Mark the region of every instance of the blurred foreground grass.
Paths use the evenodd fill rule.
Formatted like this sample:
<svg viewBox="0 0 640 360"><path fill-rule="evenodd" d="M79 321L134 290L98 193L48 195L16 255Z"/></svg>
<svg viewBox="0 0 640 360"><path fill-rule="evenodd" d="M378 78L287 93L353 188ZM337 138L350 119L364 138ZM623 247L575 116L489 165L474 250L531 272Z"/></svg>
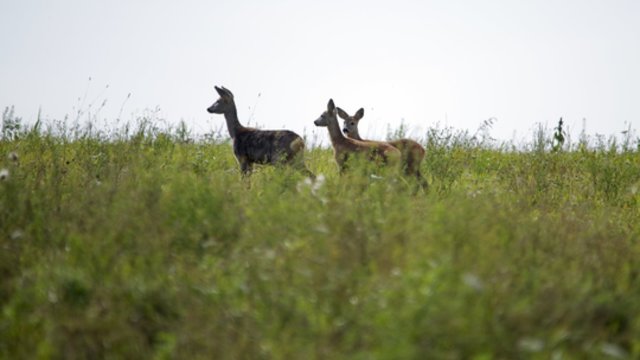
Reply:
<svg viewBox="0 0 640 360"><path fill-rule="evenodd" d="M414 194L411 184L391 177L380 178L359 172L339 177L329 149L315 148L307 152L307 164L326 179L314 185L288 169L261 167L248 182L242 182L229 144L218 141L187 141L184 131L150 132L144 128L123 137L71 136L35 129L5 137L0 146L0 222L0 358L166 358L477 359L640 358L640 210L640 155L636 149L611 142L584 144L562 151L550 151L551 138L540 137L525 150L486 146L464 134L444 134L447 130L431 130L425 140L428 156L422 167L431 184L430 192Z"/></svg>

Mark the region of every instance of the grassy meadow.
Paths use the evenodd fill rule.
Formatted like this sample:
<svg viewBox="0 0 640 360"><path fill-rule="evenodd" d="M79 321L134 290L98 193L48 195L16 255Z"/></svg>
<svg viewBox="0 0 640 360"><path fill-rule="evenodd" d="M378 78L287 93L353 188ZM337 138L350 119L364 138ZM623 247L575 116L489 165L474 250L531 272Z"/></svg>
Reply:
<svg viewBox="0 0 640 360"><path fill-rule="evenodd" d="M428 154L421 168L431 184L428 192L416 191L412 182L388 173L383 175L355 166L350 174L339 176L330 148L310 147L305 162L321 179L314 183L288 168L259 167L249 179L243 181L225 134L193 140L185 127L159 129L147 120L108 134L89 128L39 124L23 129L7 111L0 148L0 358L7 359L443 359L640 359L640 156L638 140L584 136L572 144L541 128L526 145L495 145L482 136L440 127L431 128L422 139Z"/></svg>

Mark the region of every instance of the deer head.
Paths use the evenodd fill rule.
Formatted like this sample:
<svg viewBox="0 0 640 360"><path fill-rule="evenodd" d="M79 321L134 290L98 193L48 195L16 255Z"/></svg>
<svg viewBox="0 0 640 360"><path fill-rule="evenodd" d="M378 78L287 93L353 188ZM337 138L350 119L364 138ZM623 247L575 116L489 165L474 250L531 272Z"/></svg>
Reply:
<svg viewBox="0 0 640 360"><path fill-rule="evenodd" d="M333 117L337 122L336 115L336 108L334 103L332 99L330 99L327 105L327 110L316 120L314 122L315 125L321 127L325 127L329 126L329 122L331 117Z"/></svg>
<svg viewBox="0 0 640 360"><path fill-rule="evenodd" d="M220 96L218 100L206 110L210 113L223 114L232 109L234 105L234 98L232 93L227 88L215 86L215 89Z"/></svg>
<svg viewBox="0 0 640 360"><path fill-rule="evenodd" d="M343 119L343 127L342 131L346 134L350 136L358 133L358 124L364 115L364 109L360 108L355 114L354 116L350 116L347 112L338 107L337 112L338 116Z"/></svg>
<svg viewBox="0 0 640 360"><path fill-rule="evenodd" d="M333 99L329 99L329 103L327 105L327 111L323 112L317 120L313 122L316 126L320 126L325 127L329 126L329 120L333 117L335 120L336 116L336 106L333 102Z"/></svg>

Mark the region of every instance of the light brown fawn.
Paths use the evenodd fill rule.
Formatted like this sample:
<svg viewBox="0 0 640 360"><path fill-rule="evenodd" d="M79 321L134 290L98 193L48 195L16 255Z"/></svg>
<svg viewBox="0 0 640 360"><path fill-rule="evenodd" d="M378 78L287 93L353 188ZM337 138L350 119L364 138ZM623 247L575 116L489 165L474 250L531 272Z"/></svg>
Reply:
<svg viewBox="0 0 640 360"><path fill-rule="evenodd" d="M367 160L380 162L391 165L398 164L400 160L401 154L398 149L384 142L376 142L372 141L366 142L345 137L341 132L337 117L335 104L331 98L327 104L327 109L314 123L316 126L327 127L332 145L334 150L334 158L342 174L346 169L347 161L352 155L359 154L363 154Z"/></svg>
<svg viewBox="0 0 640 360"><path fill-rule="evenodd" d="M424 189L428 188L428 183L422 175L420 171L420 165L425 156L425 149L416 141L409 139L399 139L386 142L401 151L401 162L406 176L414 176ZM360 108L352 117L338 106L337 110L338 116L343 119L343 132L350 138L363 141L370 141L361 139L358 128L359 121L364 117L364 109Z"/></svg>
<svg viewBox="0 0 640 360"><path fill-rule="evenodd" d="M242 126L239 121L233 94L227 88L215 86L215 89L220 97L216 102L207 109L208 113L222 114L224 115L229 133L233 141L233 152L240 166L243 176L250 174L254 163L261 164L288 164L314 179L314 175L304 166L304 151L305 145L303 139L294 132L287 130L260 130Z"/></svg>

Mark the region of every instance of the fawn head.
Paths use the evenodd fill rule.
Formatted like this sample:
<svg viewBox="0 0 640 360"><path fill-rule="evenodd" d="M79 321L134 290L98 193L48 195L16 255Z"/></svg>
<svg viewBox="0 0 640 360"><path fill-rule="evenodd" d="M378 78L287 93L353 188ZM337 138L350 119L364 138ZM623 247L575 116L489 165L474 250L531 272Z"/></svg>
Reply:
<svg viewBox="0 0 640 360"><path fill-rule="evenodd" d="M326 127L329 125L329 121L332 116L337 122L336 115L336 108L334 103L332 99L330 99L327 105L327 110L316 120L314 122L315 125L321 127Z"/></svg>
<svg viewBox="0 0 640 360"><path fill-rule="evenodd" d="M208 113L222 114L233 107L234 104L233 95L227 88L215 86L215 89L218 93L220 97L216 102L207 109Z"/></svg>
<svg viewBox="0 0 640 360"><path fill-rule="evenodd" d="M337 111L338 116L343 119L343 127L342 132L348 135L354 134L358 134L358 124L364 115L364 109L360 108L355 114L354 116L351 116L339 107L338 106Z"/></svg>

